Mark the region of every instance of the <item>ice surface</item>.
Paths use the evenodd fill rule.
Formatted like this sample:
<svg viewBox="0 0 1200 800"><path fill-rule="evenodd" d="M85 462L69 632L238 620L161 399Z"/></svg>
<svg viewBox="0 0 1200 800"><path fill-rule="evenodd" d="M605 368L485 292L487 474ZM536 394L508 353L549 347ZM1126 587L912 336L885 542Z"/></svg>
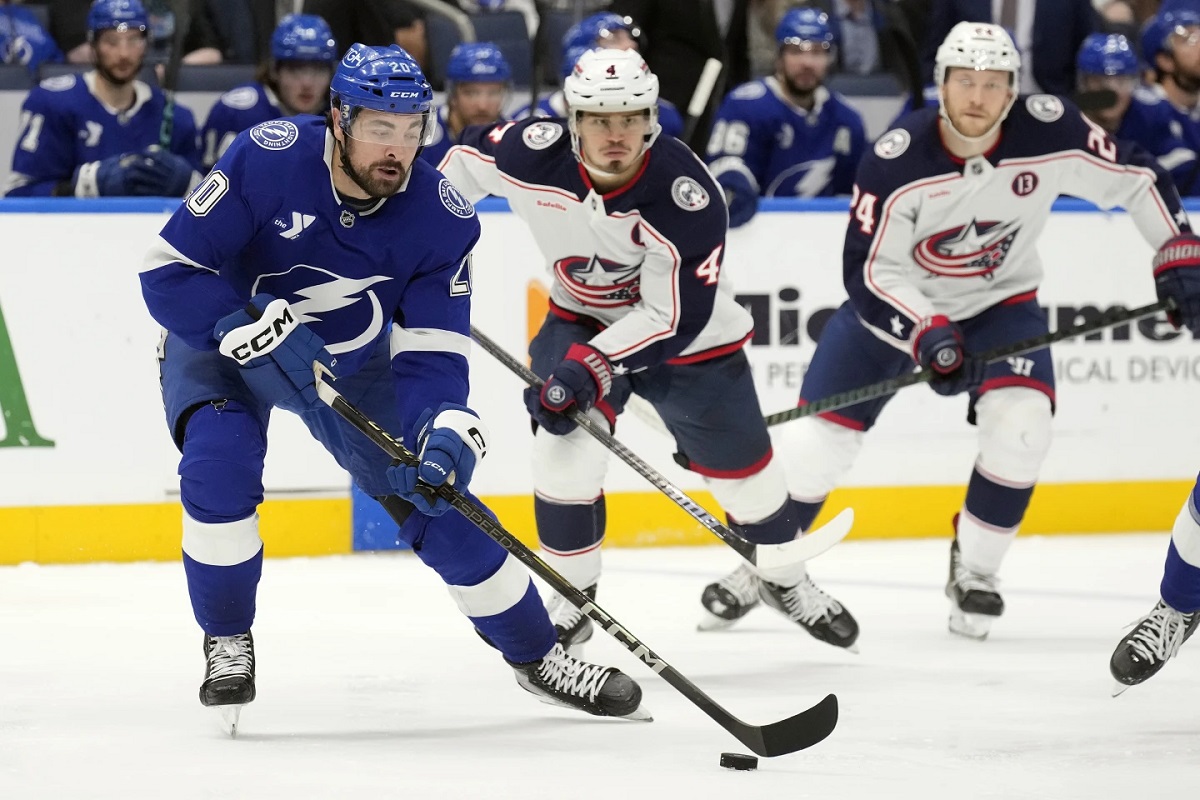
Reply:
<svg viewBox="0 0 1200 800"><path fill-rule="evenodd" d="M660 550L608 550L598 602L733 714L756 724L787 717L834 691L841 701L842 721L829 739L810 750L761 762L757 772L730 772L717 766L721 751L742 751L740 744L600 632L586 648L588 658L618 664L642 683L653 724L596 719L539 703L518 688L508 667L472 633L436 577L409 554L267 561L256 624L259 698L244 710L237 741L221 735L214 711L201 708L196 696L203 669L200 632L192 619L180 564L0 568L0 798L29 798L580 798L871 798L1080 798L1155 797L1194 792L1200 773L1200 645L1192 641L1158 677L1114 700L1106 663L1125 626L1151 609L1156 596L1167 536L1023 538L1010 553L1001 584L1009 609L984 643L955 639L945 632L947 541L844 543L811 564L814 579L850 607L863 626L858 657L817 642L768 609L758 609L731 632L695 633L701 587L735 562L725 547Z"/></svg>

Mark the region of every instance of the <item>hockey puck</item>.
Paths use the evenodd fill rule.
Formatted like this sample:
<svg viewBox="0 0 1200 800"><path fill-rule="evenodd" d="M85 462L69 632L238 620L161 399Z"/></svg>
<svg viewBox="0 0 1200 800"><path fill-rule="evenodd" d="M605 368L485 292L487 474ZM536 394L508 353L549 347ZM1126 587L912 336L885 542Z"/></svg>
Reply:
<svg viewBox="0 0 1200 800"><path fill-rule="evenodd" d="M725 752L720 755L720 766L724 768L742 771L756 770L758 765L758 759L754 756L742 754Z"/></svg>

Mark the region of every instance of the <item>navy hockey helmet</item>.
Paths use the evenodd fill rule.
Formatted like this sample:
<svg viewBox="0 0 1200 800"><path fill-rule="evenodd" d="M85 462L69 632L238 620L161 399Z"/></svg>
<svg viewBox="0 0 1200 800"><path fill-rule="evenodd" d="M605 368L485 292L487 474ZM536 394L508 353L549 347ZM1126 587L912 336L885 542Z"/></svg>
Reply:
<svg viewBox="0 0 1200 800"><path fill-rule="evenodd" d="M1140 69L1139 61L1127 38L1121 34L1094 33L1087 36L1081 45L1077 58L1077 69L1080 74L1111 76L1136 76Z"/></svg>
<svg viewBox="0 0 1200 800"><path fill-rule="evenodd" d="M638 39L642 33L631 17L609 12L600 12L587 17L567 30L562 39L562 50L564 54L573 47L588 47L603 46L604 40L609 38L617 31L626 31L632 39Z"/></svg>
<svg viewBox="0 0 1200 800"><path fill-rule="evenodd" d="M784 14L776 28L775 35L777 43L781 46L786 44L801 45L808 43L817 43L822 49L829 50L836 44L836 38L827 14L817 9L809 7L797 7L789 10Z"/></svg>
<svg viewBox="0 0 1200 800"><path fill-rule="evenodd" d="M94 0L88 12L87 25L89 41L94 39L97 33L106 29L127 30L139 30L145 33L148 29L148 19L147 14L140 0Z"/></svg>
<svg viewBox="0 0 1200 800"><path fill-rule="evenodd" d="M462 43L454 47L450 54L446 69L446 77L449 81L460 82L510 82L512 75L511 67L498 47L493 42L475 42L473 43Z"/></svg>
<svg viewBox="0 0 1200 800"><path fill-rule="evenodd" d="M283 18L273 32L271 42L271 56L276 61L324 62L333 65L338 59L338 51L330 26L321 16L307 14L290 14Z"/></svg>

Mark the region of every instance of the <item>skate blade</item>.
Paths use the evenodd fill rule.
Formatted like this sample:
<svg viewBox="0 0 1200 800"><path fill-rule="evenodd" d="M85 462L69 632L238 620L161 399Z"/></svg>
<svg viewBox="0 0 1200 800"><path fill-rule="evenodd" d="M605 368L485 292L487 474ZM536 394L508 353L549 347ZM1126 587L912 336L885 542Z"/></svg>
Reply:
<svg viewBox="0 0 1200 800"><path fill-rule="evenodd" d="M1114 681L1114 684L1111 696L1115 698L1119 696L1127 690L1133 688L1130 685L1122 683L1118 681Z"/></svg>
<svg viewBox="0 0 1200 800"><path fill-rule="evenodd" d="M232 704L230 705L223 705L214 707L219 716L219 723L223 731L232 738L236 738L243 704Z"/></svg>
<svg viewBox="0 0 1200 800"><path fill-rule="evenodd" d="M702 618L698 622L696 627L697 631L704 632L712 632L726 630L732 627L740 618L731 620L716 615L711 612L704 610Z"/></svg>
<svg viewBox="0 0 1200 800"><path fill-rule="evenodd" d="M952 604L951 612L948 623L948 628L951 633L967 638L979 641L985 640L996 617L986 615L967 613L963 612Z"/></svg>
<svg viewBox="0 0 1200 800"><path fill-rule="evenodd" d="M860 654L860 650L858 646L857 642L841 649L845 650L845 651L856 655Z"/></svg>
<svg viewBox="0 0 1200 800"><path fill-rule="evenodd" d="M642 722L649 722L653 721L653 717L650 711L643 705L639 705L639 707L629 714L617 718L628 720Z"/></svg>

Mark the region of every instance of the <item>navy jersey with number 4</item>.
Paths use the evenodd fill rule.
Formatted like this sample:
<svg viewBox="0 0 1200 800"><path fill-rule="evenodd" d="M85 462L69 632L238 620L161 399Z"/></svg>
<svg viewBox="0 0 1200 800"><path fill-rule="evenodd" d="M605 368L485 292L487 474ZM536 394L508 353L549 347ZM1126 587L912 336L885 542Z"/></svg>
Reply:
<svg viewBox="0 0 1200 800"><path fill-rule="evenodd" d="M62 182L70 182L78 166L116 155L139 152L159 142L166 97L160 90L141 81L134 81L135 103L128 109L121 111L108 107L94 93L95 72L87 72L80 75L62 75L46 79L31 91L23 104L19 131L6 193L10 196L51 196ZM200 167L195 121L191 111L177 103L169 151L186 158L196 169Z"/></svg>
<svg viewBox="0 0 1200 800"><path fill-rule="evenodd" d="M362 210L341 202L328 169L334 143L322 118L305 115L261 124L238 136L223 157L168 221L148 258L142 275L143 295L155 320L194 349L213 350L219 346L212 329L221 318L245 306L251 296L264 292L287 301L298 318L320 337L336 360L335 374L346 375L361 369L383 336L390 336L393 373L405 386L397 394L406 431L425 408L437 408L442 402L467 403L470 310L470 253L481 231L473 206L431 166L417 159L403 190ZM323 159L326 167L318 172L311 167Z"/></svg>

